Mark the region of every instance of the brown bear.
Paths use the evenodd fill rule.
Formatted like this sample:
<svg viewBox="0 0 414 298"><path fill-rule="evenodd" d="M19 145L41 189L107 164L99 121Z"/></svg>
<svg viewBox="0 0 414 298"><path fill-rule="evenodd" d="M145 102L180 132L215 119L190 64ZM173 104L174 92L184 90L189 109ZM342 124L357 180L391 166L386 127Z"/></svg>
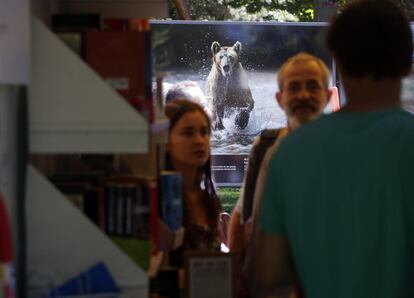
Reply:
<svg viewBox="0 0 414 298"><path fill-rule="evenodd" d="M254 101L248 84L247 75L243 67L240 62L241 44L238 40L232 47L221 46L217 41L214 41L211 46L213 61L212 67L206 82L206 96L212 113L213 129L224 130L223 118L236 108L238 114L235 119L235 123L236 127L243 129L247 126L251 112L254 107Z"/></svg>

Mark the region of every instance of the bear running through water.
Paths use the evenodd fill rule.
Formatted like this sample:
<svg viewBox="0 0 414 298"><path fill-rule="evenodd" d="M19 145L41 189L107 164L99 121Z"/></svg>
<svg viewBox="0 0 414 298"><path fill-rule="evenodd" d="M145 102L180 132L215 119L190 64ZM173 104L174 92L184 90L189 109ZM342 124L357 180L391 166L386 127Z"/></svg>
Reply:
<svg viewBox="0 0 414 298"><path fill-rule="evenodd" d="M211 46L213 61L212 67L206 82L206 96L212 112L213 129L220 130L224 129L223 118L236 108L238 114L235 119L235 125L240 129L244 129L247 125L249 120L250 114L254 107L254 102L251 91L248 85L247 74L240 62L241 44L238 40L232 47L221 46L217 41L214 41Z"/></svg>

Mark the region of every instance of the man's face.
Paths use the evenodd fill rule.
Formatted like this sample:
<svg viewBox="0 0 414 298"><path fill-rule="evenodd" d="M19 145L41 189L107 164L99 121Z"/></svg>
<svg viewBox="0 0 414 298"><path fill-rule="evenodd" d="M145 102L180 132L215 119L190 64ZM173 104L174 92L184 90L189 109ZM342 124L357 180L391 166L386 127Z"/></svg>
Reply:
<svg viewBox="0 0 414 298"><path fill-rule="evenodd" d="M329 100L331 94L330 90L326 88L323 79L323 73L316 61L298 61L290 64L285 68L284 75L283 86L281 91L277 92L276 98L281 108L285 111L289 128L293 130L310 121L318 117L322 112Z"/></svg>

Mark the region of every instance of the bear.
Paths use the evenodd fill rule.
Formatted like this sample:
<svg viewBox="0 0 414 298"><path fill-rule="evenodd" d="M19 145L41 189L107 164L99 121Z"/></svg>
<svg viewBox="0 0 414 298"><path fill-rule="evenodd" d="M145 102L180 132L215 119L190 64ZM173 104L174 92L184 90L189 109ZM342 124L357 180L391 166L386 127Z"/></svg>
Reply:
<svg viewBox="0 0 414 298"><path fill-rule="evenodd" d="M233 46L221 46L216 40L211 44L212 60L212 67L206 81L205 93L212 115L212 125L214 130L221 130L225 128L223 124L223 118L236 108L238 113L235 119L236 128L243 129L248 125L250 114L254 107L254 100L248 84L247 75L240 61L241 48L241 44L238 40Z"/></svg>

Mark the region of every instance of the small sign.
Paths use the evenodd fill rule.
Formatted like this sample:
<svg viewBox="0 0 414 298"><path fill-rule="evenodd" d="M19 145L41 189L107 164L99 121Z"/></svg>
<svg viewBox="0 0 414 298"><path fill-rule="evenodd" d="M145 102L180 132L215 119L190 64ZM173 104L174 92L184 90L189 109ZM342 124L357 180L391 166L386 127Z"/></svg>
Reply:
<svg viewBox="0 0 414 298"><path fill-rule="evenodd" d="M221 253L192 251L185 253L186 290L187 298L209 298L213 297L228 298L235 298L235 284L234 255L230 253Z"/></svg>
<svg viewBox="0 0 414 298"><path fill-rule="evenodd" d="M112 77L110 78L106 78L106 82L115 89L118 90L128 90L130 87L129 79L126 77Z"/></svg>
<svg viewBox="0 0 414 298"><path fill-rule="evenodd" d="M248 161L248 155L244 154L239 154L235 155L211 155L212 173L213 179L216 185L226 187L226 186L235 187L239 187L242 185Z"/></svg>

